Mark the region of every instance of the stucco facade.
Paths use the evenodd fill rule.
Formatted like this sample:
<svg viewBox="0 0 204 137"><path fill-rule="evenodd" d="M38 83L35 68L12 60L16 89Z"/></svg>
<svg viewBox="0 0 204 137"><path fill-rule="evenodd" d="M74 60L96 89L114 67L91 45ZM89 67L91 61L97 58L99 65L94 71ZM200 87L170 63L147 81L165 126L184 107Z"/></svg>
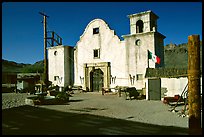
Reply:
<svg viewBox="0 0 204 137"><path fill-rule="evenodd" d="M157 22L158 16L153 13L154 12L148 11L146 12L142 12L137 14L133 14L128 16L130 19L130 34L122 36L124 37L126 51L127 73L129 74L130 78L135 78L132 83L133 84L129 83L129 86L134 86L140 89L142 89L145 85L145 76L146 68L148 67L153 68L160 67L164 67L164 57L163 40L165 37L157 31ZM148 59L148 50L152 52L154 54L161 58L161 62L159 65L155 63Z"/></svg>
<svg viewBox="0 0 204 137"><path fill-rule="evenodd" d="M145 78L146 68L149 67L153 68L158 67L164 67L164 56L163 41L165 37L161 33L157 32L157 22L158 16L151 11L148 11L130 15L128 15L130 22L130 34L123 35L124 40L120 40L120 38L116 35L114 30L111 30L107 23L101 19L95 19L90 22L86 27L83 33L73 49L73 61L67 58L72 58L67 50L71 49L71 47L62 45L49 48L48 49L49 79L55 85L63 86L72 85L82 86L84 90L95 91L100 91L102 87L107 88L113 88L116 86L128 86L135 87L138 89L144 88L146 83ZM148 59L148 50L154 54L160 57L161 63L158 65ZM72 61L73 68L73 72L72 74L71 61ZM54 55L56 51L58 54Z"/></svg>
<svg viewBox="0 0 204 137"><path fill-rule="evenodd" d="M145 87L145 78L144 78L147 67L164 67L163 40L165 37L157 31L157 21L158 17L151 11L148 11L140 13L127 16L130 18L130 34L123 35L124 40L122 42L116 34L115 36L114 30L111 30L106 22L100 19L96 19L90 22L85 29L84 33L81 36L75 47L74 54L75 85L80 85L92 91L92 73L95 69L99 69L103 71L102 77L103 87L107 88L111 88L117 86L133 86L137 88L137 89L141 89ZM161 62L159 65L155 65L155 63L148 59L148 50L155 54L161 58ZM94 57L94 50L98 50L98 57ZM106 68L100 65L104 63L109 65ZM95 33L95 29L97 32Z"/></svg>
<svg viewBox="0 0 204 137"><path fill-rule="evenodd" d="M73 85L73 65L73 47L69 46L60 45L58 46L49 47L48 50L48 77L49 81L51 81L53 85L57 85L60 87L64 87L69 85Z"/></svg>
<svg viewBox="0 0 204 137"><path fill-rule="evenodd" d="M163 94L166 96L170 96L179 95L177 94L181 95L184 90L186 91L188 89L188 85L187 88L186 85L188 84L188 77L181 77L179 78L161 78L161 87L166 88L166 93ZM202 95L202 76L200 79L200 91ZM186 89L184 88L186 87Z"/></svg>
<svg viewBox="0 0 204 137"><path fill-rule="evenodd" d="M125 73L125 60L126 55L125 50L125 43L119 39L117 35L115 35L114 31L109 29L109 27L103 20L99 19L95 19L88 24L83 34L77 44L74 51L74 55L75 65L74 63L75 71L75 84L77 85L81 85L86 88L86 87L90 88L90 82L86 83L91 78L90 74L93 69L101 69L103 72L104 80L104 86L109 87L112 85L110 84L115 84L115 82L111 83L111 79L117 76L117 83L121 85L125 85L127 84L125 80L119 78L123 78L127 77ZM100 29L99 30L99 33L95 34L94 35L92 30L96 28ZM98 56L94 58L94 50L98 50ZM85 82L81 81L83 78Z"/></svg>
<svg viewBox="0 0 204 137"><path fill-rule="evenodd" d="M188 77L170 78L161 78L155 77L153 78L147 78L146 81L147 86L145 90L146 94L146 100L153 100L151 99L158 100L163 100L165 96L166 97L174 97L175 95L179 95L183 97L186 97L187 94L182 93L185 92L188 90ZM202 76L200 79L200 90L202 96ZM155 80L157 82L154 82ZM152 81L153 79L154 81ZM158 85L160 86L157 86Z"/></svg>

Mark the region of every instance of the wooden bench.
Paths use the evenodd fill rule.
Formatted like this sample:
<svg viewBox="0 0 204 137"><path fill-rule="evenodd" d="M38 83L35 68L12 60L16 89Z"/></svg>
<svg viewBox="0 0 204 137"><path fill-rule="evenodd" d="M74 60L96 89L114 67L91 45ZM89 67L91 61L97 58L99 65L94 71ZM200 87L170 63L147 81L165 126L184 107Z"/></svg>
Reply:
<svg viewBox="0 0 204 137"><path fill-rule="evenodd" d="M102 95L104 95L106 93L111 92L111 89L115 89L117 88L112 88L102 87Z"/></svg>

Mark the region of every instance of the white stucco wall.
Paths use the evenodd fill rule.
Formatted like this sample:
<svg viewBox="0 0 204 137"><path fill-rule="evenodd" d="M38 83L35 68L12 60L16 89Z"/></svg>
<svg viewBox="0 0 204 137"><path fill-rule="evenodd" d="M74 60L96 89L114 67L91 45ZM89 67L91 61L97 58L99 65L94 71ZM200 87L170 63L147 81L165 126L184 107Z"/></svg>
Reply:
<svg viewBox="0 0 204 137"><path fill-rule="evenodd" d="M48 60L49 58L48 63L49 68L48 71L49 77L49 81L52 81L52 84L60 86L64 86L64 48L61 44L60 46L50 47L48 50ZM54 80L54 77L57 76L56 80ZM56 56L55 54L56 51Z"/></svg>
<svg viewBox="0 0 204 137"><path fill-rule="evenodd" d="M143 23L143 32L157 31L157 20L159 17L154 13L150 10L148 11L146 11L134 14L128 15L128 16L130 19L130 31L131 33L129 34L136 34L136 25L137 21L141 20Z"/></svg>
<svg viewBox="0 0 204 137"><path fill-rule="evenodd" d="M28 82L22 80L18 80L17 83L17 88L18 90L22 90L28 87Z"/></svg>
<svg viewBox="0 0 204 137"><path fill-rule="evenodd" d="M142 89L145 85L145 81L144 76L145 78L146 69L148 66L148 62L150 68L155 68L155 63L150 59L148 59L148 50L155 54L155 47L154 45L155 41L155 37L154 32L147 32L149 33L145 33L134 35L128 35L122 36L126 39L125 40L126 56L127 66L126 72L132 76L136 76L135 77L139 74L142 74L143 80L138 80L134 82L134 85L131 85L130 80L128 85L131 86L135 86L137 88ZM136 45L134 41L138 40L139 38L141 42L140 45Z"/></svg>
<svg viewBox="0 0 204 137"><path fill-rule="evenodd" d="M186 87L187 84L188 82L188 78L186 77L181 77L179 78L161 78L161 99L162 101L165 96L172 97L174 97L176 95L181 95L184 90L184 88L185 90L186 91L188 88L188 86ZM146 86L146 100L148 100L149 89L150 90L153 90L148 88L150 87ZM200 79L200 89L202 95L202 76ZM148 86L148 78L146 79L146 83ZM165 93L162 93L162 89L164 89ZM153 89L155 90L156 90L158 89ZM187 88L185 89L185 88L185 87ZM162 95L163 94L165 95Z"/></svg>
<svg viewBox="0 0 204 137"><path fill-rule="evenodd" d="M48 76L49 81L51 81L53 85L57 85L61 87L67 86L69 85L71 81L70 80L71 75L73 75L70 71L70 61L73 61L73 59L70 59L70 55L69 51L71 47L62 45L58 45L60 46L49 47L48 50L48 68L49 66L48 72L49 78ZM57 76L56 80L53 78Z"/></svg>
<svg viewBox="0 0 204 137"><path fill-rule="evenodd" d="M138 89L141 89L145 87L145 83L146 83L145 77L146 69L147 67L152 68L160 67L162 65L158 65L150 59L148 59L148 50L154 54L160 57L162 64L163 62L163 56L161 56L163 51L164 50L159 48L163 46L163 39L165 38L162 34L158 33L156 29L151 29L152 26L157 27L157 21L158 17L151 11L140 12L142 13L133 14L128 16L130 19L130 34L126 35L123 35L124 41L125 41L126 55L126 59L127 63L126 68L127 66L126 72L133 77L137 78L137 75L142 75L143 80L136 80L132 85L129 79L128 87L129 86L134 86ZM139 19L143 22L143 31L142 33L136 32L136 24ZM138 45L136 41L137 41L140 40L140 44ZM154 22L154 25L151 23Z"/></svg>
<svg viewBox="0 0 204 137"><path fill-rule="evenodd" d="M188 81L187 77L182 77L184 78L161 78L161 87L163 87L167 88L167 92L164 94L167 96L173 96L178 94L181 95L181 94L188 82Z"/></svg>
<svg viewBox="0 0 204 137"><path fill-rule="evenodd" d="M110 73L112 77L116 77L115 83L111 81L110 87L121 86L134 86L138 89L141 89L145 87L145 79L144 79L147 67L155 68L155 63L148 59L148 50L150 50L154 55L156 51L156 47L158 40L156 34L157 33L155 29L152 29L152 21L157 27L157 16L150 11L147 11L132 15L129 15L130 19L130 34L123 36L124 40L125 41L121 41L114 31L110 29L107 23L101 19L95 19L90 22L85 29L79 40L74 48L74 85L84 86L83 80L85 73L84 67L85 63L90 64L99 64L105 62L110 62L110 71L104 70L109 73L105 75L107 79ZM49 80L52 81L56 85L60 85L62 86L67 84L67 81L64 80L68 78L67 71L65 71L68 59L64 56L69 56L63 46L58 46L49 48L48 54L49 62L48 60L49 70ZM138 20L142 20L144 27L142 33L136 33L136 23ZM100 58L94 58L93 51L95 49L100 49ZM93 34L93 28L99 28L99 34ZM135 45L135 41L139 39L141 40L141 45ZM134 75L134 84L131 83L130 78L130 74L133 78ZM53 76L59 76L59 79L55 81ZM142 75L141 79L137 80L137 75ZM57 56L54 56L54 52L57 50L58 54ZM86 79L91 79L87 75L86 73ZM161 40L163 44L163 36ZM88 72L90 74L90 67ZM163 52L162 50L159 52ZM163 46L162 44L159 45Z"/></svg>
<svg viewBox="0 0 204 137"><path fill-rule="evenodd" d="M84 63L93 63L106 62L110 62L111 64L111 74L113 77L116 76L116 81L115 85L125 85L127 80L123 79L126 77L125 60L125 46L124 42L119 39L117 35L114 34L114 31L109 28L109 27L103 20L99 19L95 19L88 24L84 32L77 43L75 53L74 51L75 67L75 84L78 85L82 85L80 81L80 76L84 78L84 69L83 67ZM93 56L93 50L96 49L100 49L100 58L98 59L94 59ZM99 28L99 34L93 34L93 28Z"/></svg>
<svg viewBox="0 0 204 137"><path fill-rule="evenodd" d="M147 67L154 68L156 67L155 63L151 60L148 60L148 50L155 54L156 54L156 48L158 45L158 40L162 47L164 37L157 37L160 36L156 30L151 30L151 20L153 19L157 27L157 16L150 11L146 11L148 12L143 12L138 14L130 15L130 34L126 35L123 35L124 41L120 41L117 35L114 35L114 30L111 30L108 26L103 20L99 19L92 20L87 26L84 31L76 45L74 55L75 61L75 85L83 85L80 80L80 77L84 77L84 63L111 62L111 73L112 77L116 77L115 83L111 83L110 87L121 86L133 86L137 88L137 89L141 89L145 87L145 79L144 79ZM142 20L144 24L143 33L136 33L136 23L138 20ZM100 49L100 59L93 59L93 49ZM99 28L100 33L93 35L93 28ZM136 40L140 39L140 45L136 45ZM137 75L142 75L142 79L137 79ZM134 82L131 82L130 77L134 77ZM163 52L163 50L159 50L159 52ZM161 62L163 62L163 58L161 58Z"/></svg>
<svg viewBox="0 0 204 137"><path fill-rule="evenodd" d="M167 92L164 94L167 96L173 97L175 95L179 95L177 94L181 95L181 94L188 82L188 78L186 77L182 77L180 78L161 78L161 87L166 88L167 88ZM202 78L201 76L200 82L201 82L200 86L201 92L202 94ZM188 90L188 87L187 88Z"/></svg>
<svg viewBox="0 0 204 137"><path fill-rule="evenodd" d="M131 34L136 34L136 23L138 20L142 20L144 24L143 32L144 31L145 32L149 32L150 30L149 21L150 23L150 15L147 13L151 12L149 11L145 12L141 12L144 14L140 14L132 15L134 16L130 18L130 27L131 25L130 30ZM136 18L134 17L137 16Z"/></svg>

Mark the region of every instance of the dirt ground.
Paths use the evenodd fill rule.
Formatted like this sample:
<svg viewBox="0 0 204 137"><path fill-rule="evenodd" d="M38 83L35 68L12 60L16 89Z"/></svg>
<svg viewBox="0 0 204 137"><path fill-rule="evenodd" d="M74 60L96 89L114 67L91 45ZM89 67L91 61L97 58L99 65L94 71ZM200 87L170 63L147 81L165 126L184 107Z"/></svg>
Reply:
<svg viewBox="0 0 204 137"><path fill-rule="evenodd" d="M161 101L139 100L125 100L124 95L120 97L116 94L108 94L102 95L101 93L91 92L84 93L76 92L70 97L70 101L68 103L61 105L48 105L32 106L23 104L8 108L6 107L2 108L2 132L4 136L4 134L39 135L62 135L60 134L67 135L131 135L170 135L174 134L179 135L188 135L188 117L181 117L176 113L170 112L170 106L165 104ZM4 95L3 95L1 99L6 100ZM182 108L177 107L178 111Z"/></svg>

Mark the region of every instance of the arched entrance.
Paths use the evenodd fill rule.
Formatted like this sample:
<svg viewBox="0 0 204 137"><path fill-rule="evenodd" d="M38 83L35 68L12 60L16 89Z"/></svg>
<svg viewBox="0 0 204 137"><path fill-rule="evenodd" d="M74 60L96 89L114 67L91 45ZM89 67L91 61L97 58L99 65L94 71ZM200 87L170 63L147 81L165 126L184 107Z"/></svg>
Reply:
<svg viewBox="0 0 204 137"><path fill-rule="evenodd" d="M111 68L110 62L99 62L97 63L85 63L84 66L84 90L89 91L102 91L102 87L107 88L111 87L110 86L110 82Z"/></svg>
<svg viewBox="0 0 204 137"><path fill-rule="evenodd" d="M95 92L98 91L96 92L102 91L102 87L104 86L104 75L102 70L100 69L93 69L90 73L90 90L94 92Z"/></svg>
<svg viewBox="0 0 204 137"><path fill-rule="evenodd" d="M143 31L143 21L142 20L138 20L136 23L136 33L142 33Z"/></svg>

